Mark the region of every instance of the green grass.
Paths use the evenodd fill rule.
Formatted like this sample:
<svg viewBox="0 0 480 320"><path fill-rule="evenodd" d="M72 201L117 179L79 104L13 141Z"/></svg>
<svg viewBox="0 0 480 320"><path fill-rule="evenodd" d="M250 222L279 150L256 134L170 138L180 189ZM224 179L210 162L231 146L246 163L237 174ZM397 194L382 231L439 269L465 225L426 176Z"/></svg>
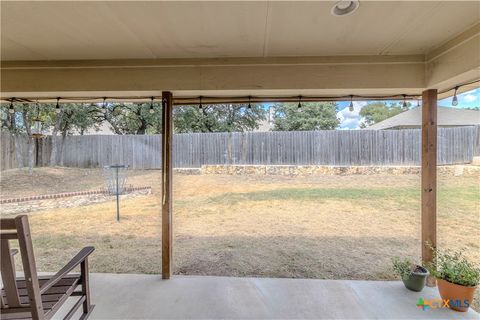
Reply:
<svg viewBox="0 0 480 320"><path fill-rule="evenodd" d="M287 188L262 191L239 193L232 192L212 197L199 197L179 200L175 201L175 206L200 206L205 203L234 205L239 203L251 201L271 201L275 200L290 201L314 201L321 202L327 200L358 201L371 201L371 205L381 206L393 201L404 209L412 209L419 208L420 200L420 187L396 187L374 188ZM438 192L438 206L442 209L439 214L447 214L451 213L452 209L466 211L478 210L478 200L480 197L480 188L473 186L452 186L450 187L439 187Z"/></svg>
<svg viewBox="0 0 480 320"><path fill-rule="evenodd" d="M257 201L280 200L305 200L310 201L326 199L341 200L376 200L380 199L385 200L402 198L409 199L418 199L420 192L417 188L404 187L400 188L373 188L369 189L359 188L292 188L280 189L256 192L240 193L229 193L219 196L208 198L208 201L216 203L224 203L235 204L244 201Z"/></svg>
<svg viewBox="0 0 480 320"><path fill-rule="evenodd" d="M475 186L449 187L444 187L440 186L438 189L437 199L438 201L437 207L442 208L455 207L461 209L469 210L477 208L478 213L478 208L480 196L480 189L478 185Z"/></svg>

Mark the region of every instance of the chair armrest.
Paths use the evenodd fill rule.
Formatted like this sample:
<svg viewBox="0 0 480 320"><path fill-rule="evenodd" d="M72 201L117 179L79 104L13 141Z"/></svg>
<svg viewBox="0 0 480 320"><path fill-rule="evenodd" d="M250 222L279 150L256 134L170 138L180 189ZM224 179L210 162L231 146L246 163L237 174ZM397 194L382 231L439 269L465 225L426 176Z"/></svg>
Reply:
<svg viewBox="0 0 480 320"><path fill-rule="evenodd" d="M44 293L59 281L66 275L81 263L87 259L90 254L94 251L94 247L85 247L69 262L59 271L40 287L40 294Z"/></svg>

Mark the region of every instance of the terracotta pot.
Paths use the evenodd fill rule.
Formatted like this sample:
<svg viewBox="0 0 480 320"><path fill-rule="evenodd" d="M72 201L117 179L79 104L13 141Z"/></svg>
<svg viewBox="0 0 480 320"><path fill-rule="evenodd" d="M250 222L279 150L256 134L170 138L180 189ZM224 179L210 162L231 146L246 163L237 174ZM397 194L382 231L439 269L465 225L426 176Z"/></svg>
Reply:
<svg viewBox="0 0 480 320"><path fill-rule="evenodd" d="M448 299L450 301L449 306L451 309L462 312L466 312L471 304L473 303L473 299L474 293L477 287L468 287L452 283L442 279L437 279L437 282L440 295L444 301Z"/></svg>

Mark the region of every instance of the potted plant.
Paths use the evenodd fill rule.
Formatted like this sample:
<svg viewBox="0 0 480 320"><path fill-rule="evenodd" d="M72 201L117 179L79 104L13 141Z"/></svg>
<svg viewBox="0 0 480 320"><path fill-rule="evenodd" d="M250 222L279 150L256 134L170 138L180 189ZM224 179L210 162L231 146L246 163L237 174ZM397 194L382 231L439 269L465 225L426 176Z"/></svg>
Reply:
<svg viewBox="0 0 480 320"><path fill-rule="evenodd" d="M438 289L441 297L444 301L448 301L447 306L452 309L457 311L466 312L473 301L473 297L476 289L480 281L480 268L476 267L464 257L460 251L450 252L452 251L443 251L435 250L435 262L428 265L430 272L437 280Z"/></svg>
<svg viewBox="0 0 480 320"><path fill-rule="evenodd" d="M400 276L406 288L410 290L418 292L422 291L425 286L427 277L429 273L425 267L415 264L408 258L402 259L395 257L392 260L393 265L393 269L396 274Z"/></svg>

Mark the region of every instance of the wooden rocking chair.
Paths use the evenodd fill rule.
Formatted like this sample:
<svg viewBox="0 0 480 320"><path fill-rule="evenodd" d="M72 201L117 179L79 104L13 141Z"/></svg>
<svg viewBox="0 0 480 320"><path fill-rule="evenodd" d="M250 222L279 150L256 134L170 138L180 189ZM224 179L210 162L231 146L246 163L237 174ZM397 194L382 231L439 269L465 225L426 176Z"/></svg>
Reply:
<svg viewBox="0 0 480 320"><path fill-rule="evenodd" d="M70 319L83 303L83 313L80 319L86 319L90 314L94 306L90 304L88 269L88 256L94 251L94 247L85 247L67 264L53 276L41 277L37 275L31 236L27 216L23 215L8 219L0 219L1 267L1 273L4 287L1 291L0 301L1 305L0 313L1 319L50 319L59 309L69 297L74 296L80 297L64 319ZM15 269L14 256L19 251L10 248L9 240L18 240L25 278L17 278ZM81 274L68 274L79 265ZM81 290L76 289L81 285Z"/></svg>

